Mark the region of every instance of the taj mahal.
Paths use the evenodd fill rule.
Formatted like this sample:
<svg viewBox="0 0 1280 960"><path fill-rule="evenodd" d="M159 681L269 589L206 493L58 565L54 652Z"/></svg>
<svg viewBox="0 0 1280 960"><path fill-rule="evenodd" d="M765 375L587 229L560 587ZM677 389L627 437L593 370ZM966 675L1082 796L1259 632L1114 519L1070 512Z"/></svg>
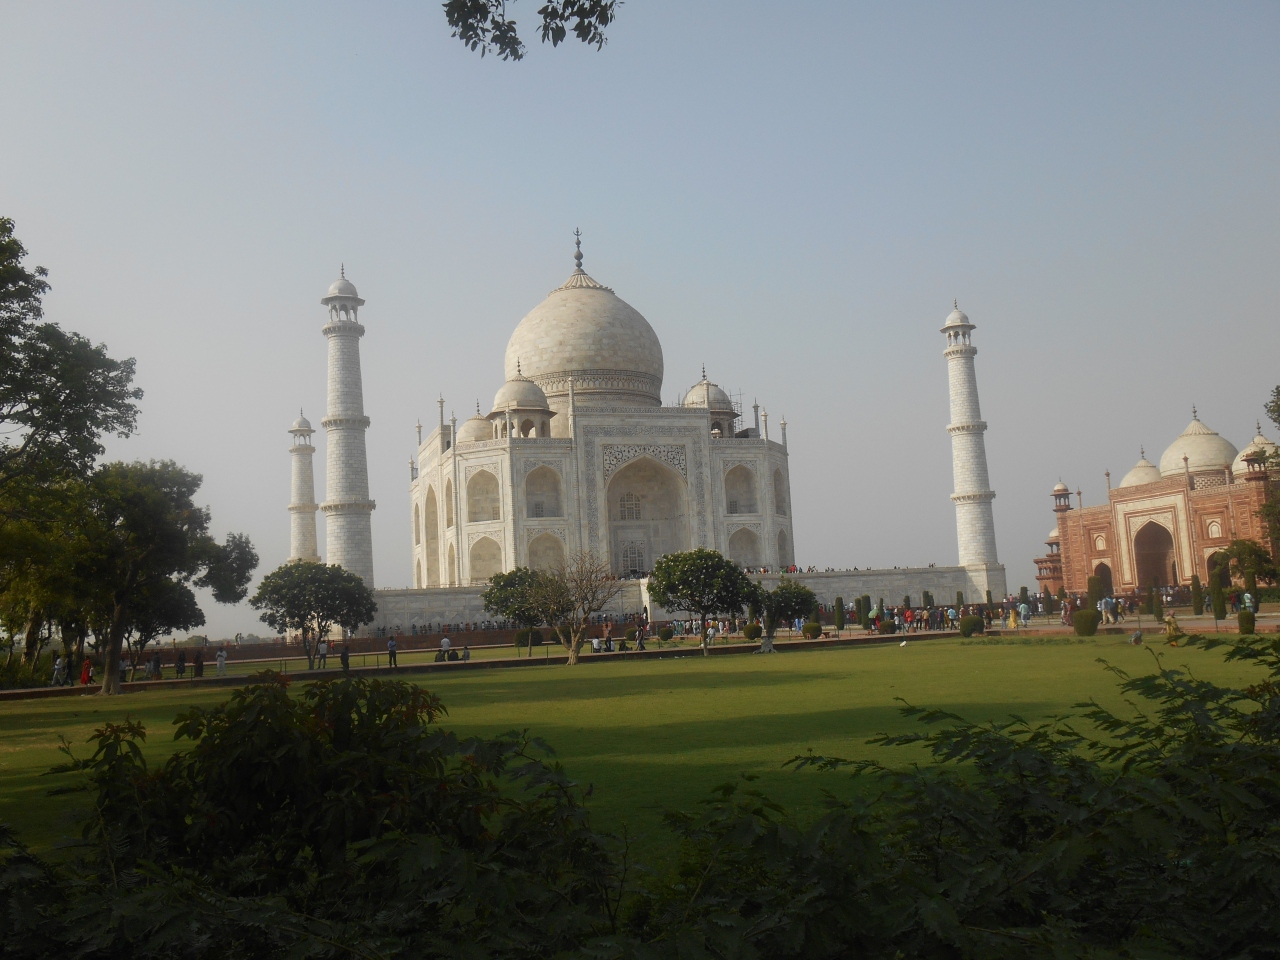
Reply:
<svg viewBox="0 0 1280 960"><path fill-rule="evenodd" d="M574 270L517 324L506 346L502 378L491 405L459 423L438 398L438 422L427 434L419 423L407 492L412 587L378 590L378 627L485 619L480 595L492 575L521 567L550 571L582 550L603 558L628 585L613 602L620 614L649 609L645 575L662 554L702 547L716 549L768 582L796 561L786 420L770 435L768 411L755 402L747 415L730 393L703 374L673 405L662 403L665 368L662 344L646 317L584 270L580 235L575 232ZM343 273L320 302L329 309L322 331L329 343L325 502L316 503L311 424L301 415L292 427L291 559L319 560L316 512L325 514L327 562L342 565L374 585L368 473L359 344L366 330L358 317L365 302ZM1004 567L997 561L990 489L968 317L956 307L944 325L951 397L951 426L959 563L952 566L797 575L825 602L866 593L893 598L930 591L943 598L967 591L973 602L1006 593Z"/></svg>

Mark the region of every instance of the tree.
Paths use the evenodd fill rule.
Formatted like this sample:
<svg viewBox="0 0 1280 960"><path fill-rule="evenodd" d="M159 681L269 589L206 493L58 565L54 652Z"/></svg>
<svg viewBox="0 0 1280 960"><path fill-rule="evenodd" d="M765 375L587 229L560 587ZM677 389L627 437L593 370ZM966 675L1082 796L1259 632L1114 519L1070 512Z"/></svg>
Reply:
<svg viewBox="0 0 1280 960"><path fill-rule="evenodd" d="M568 665L578 664L581 648L586 639L591 617L602 610L620 591L621 585L612 574L608 562L587 550L572 555L545 581L536 596L548 625L553 627L556 636L568 652Z"/></svg>
<svg viewBox="0 0 1280 960"><path fill-rule="evenodd" d="M1275 581L1277 574L1276 566L1271 556L1263 546L1252 540L1246 539L1235 539L1223 552L1230 562L1231 571L1243 581L1246 589L1257 599L1257 580L1269 583Z"/></svg>
<svg viewBox="0 0 1280 960"><path fill-rule="evenodd" d="M190 614L164 594L173 584L210 588L217 603L237 603L244 597L258 558L246 536L230 534L221 545L208 532L210 513L193 501L203 479L168 460L145 463L112 463L99 468L82 487L88 527L80 559L84 582L94 585L90 601L95 632L104 648L103 695L119 694L119 660L125 638L143 624L150 630L163 610L185 619Z"/></svg>
<svg viewBox="0 0 1280 960"><path fill-rule="evenodd" d="M552 626L559 610L552 613L552 622L548 622L546 604L550 592L549 575L526 567L518 567L509 572L496 574L489 580L489 584L482 596L486 610L502 618L514 620L527 630L545 624ZM529 656L532 656L533 643L529 643Z"/></svg>
<svg viewBox="0 0 1280 960"><path fill-rule="evenodd" d="M480 50L482 57L491 51L504 60L521 60L525 54L525 47L519 37L515 21L507 18L507 0L445 0L443 7L453 36L459 38L471 51ZM542 41L557 46L566 39L570 30L582 42L602 48L606 41L604 30L614 21L619 0L546 0L537 12L541 19L540 31Z"/></svg>
<svg viewBox="0 0 1280 960"><path fill-rule="evenodd" d="M1202 583L1197 573L1192 575L1191 593L1192 613L1197 616L1202 615L1204 611L1204 596Z"/></svg>
<svg viewBox="0 0 1280 960"><path fill-rule="evenodd" d="M176 630L189 631L204 624L205 617L193 592L187 584L166 579L156 581L144 592L135 608L131 630L126 636L129 652L130 679L134 677L147 645L163 633L170 633Z"/></svg>
<svg viewBox="0 0 1280 960"><path fill-rule="evenodd" d="M21 265L27 251L13 234L14 220L0 217L0 491L23 476L45 485L58 475L84 474L103 451L99 439L105 432L127 437L135 428L141 390L132 386L135 360L116 361L109 357L104 347L50 323L42 323L42 298L49 288L43 266L28 270Z"/></svg>
<svg viewBox="0 0 1280 960"><path fill-rule="evenodd" d="M298 632L310 670L315 668L315 644L326 638L333 627L338 626L350 631L374 620L377 608L373 593L361 577L337 565L291 560L265 576L250 601L251 606L263 612L259 618L279 634Z"/></svg>
<svg viewBox="0 0 1280 960"><path fill-rule="evenodd" d="M657 560L649 580L649 593L654 602L668 609L683 611L698 618L700 625L700 639L704 655L710 655L707 643L707 622L713 614L736 615L749 603L754 592L754 585L738 565L715 550L700 548L694 550L667 554Z"/></svg>
<svg viewBox="0 0 1280 960"><path fill-rule="evenodd" d="M773 590L769 591L758 588L760 604L765 613L765 634L767 640L772 641L779 622L787 622L806 615L812 608L817 596L809 588L783 575ZM864 603L870 599L864 597Z"/></svg>
<svg viewBox="0 0 1280 960"><path fill-rule="evenodd" d="M846 623L846 613L842 596L835 599L834 618L834 624L836 628L838 638Z"/></svg>

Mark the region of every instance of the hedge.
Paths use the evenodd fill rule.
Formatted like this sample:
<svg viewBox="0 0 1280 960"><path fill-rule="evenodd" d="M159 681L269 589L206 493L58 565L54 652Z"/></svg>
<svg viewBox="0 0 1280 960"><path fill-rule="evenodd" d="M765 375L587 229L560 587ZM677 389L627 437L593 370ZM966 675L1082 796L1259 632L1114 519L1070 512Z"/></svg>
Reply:
<svg viewBox="0 0 1280 960"><path fill-rule="evenodd" d="M763 631L760 625L755 623L749 623L743 629L743 634L745 639L752 642L759 640L762 635Z"/></svg>
<svg viewBox="0 0 1280 960"><path fill-rule="evenodd" d="M1238 614L1238 627L1240 635L1253 635L1256 631L1256 625L1255 614L1249 611L1242 609Z"/></svg>
<svg viewBox="0 0 1280 960"><path fill-rule="evenodd" d="M971 637L975 633L982 633L984 630L984 621L982 617L974 615L967 615L959 619L959 632L962 637Z"/></svg>
<svg viewBox="0 0 1280 960"><path fill-rule="evenodd" d="M539 629L535 628L526 628L517 632L515 642L517 649L528 647L532 638L532 646L541 645L544 641L543 635Z"/></svg>
<svg viewBox="0 0 1280 960"><path fill-rule="evenodd" d="M1073 615L1074 630L1077 636L1088 637L1095 636L1102 616L1095 608L1076 611Z"/></svg>
<svg viewBox="0 0 1280 960"><path fill-rule="evenodd" d="M802 635L807 639L816 639L822 635L822 628L821 624L813 622L806 622L802 628Z"/></svg>

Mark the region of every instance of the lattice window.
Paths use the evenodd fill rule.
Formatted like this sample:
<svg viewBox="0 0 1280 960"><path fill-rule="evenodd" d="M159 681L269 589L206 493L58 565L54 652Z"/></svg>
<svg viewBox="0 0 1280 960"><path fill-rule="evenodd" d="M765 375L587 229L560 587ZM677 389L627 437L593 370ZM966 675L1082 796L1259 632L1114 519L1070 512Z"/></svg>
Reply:
<svg viewBox="0 0 1280 960"><path fill-rule="evenodd" d="M622 495L619 502L620 520L638 520L642 519L641 503L639 496L633 493L627 493Z"/></svg>
<svg viewBox="0 0 1280 960"><path fill-rule="evenodd" d="M736 514L740 512L739 507L739 501L736 499L728 499L727 513L732 514Z"/></svg>
<svg viewBox="0 0 1280 960"><path fill-rule="evenodd" d="M641 573L645 571L645 546L643 542L631 541L623 544L621 554L621 567L623 573Z"/></svg>
<svg viewBox="0 0 1280 960"><path fill-rule="evenodd" d="M530 505L530 516L534 518L541 518L545 516L545 503L539 500L537 501L533 501Z"/></svg>

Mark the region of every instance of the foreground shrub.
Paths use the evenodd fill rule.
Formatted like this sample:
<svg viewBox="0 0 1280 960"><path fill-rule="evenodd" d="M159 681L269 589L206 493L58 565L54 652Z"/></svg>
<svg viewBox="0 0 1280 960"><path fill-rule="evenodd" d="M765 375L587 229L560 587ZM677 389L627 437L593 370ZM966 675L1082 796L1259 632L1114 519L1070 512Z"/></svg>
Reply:
<svg viewBox="0 0 1280 960"><path fill-rule="evenodd" d="M1074 630L1077 636L1086 637L1091 637L1095 635L1102 618L1100 613L1095 609L1078 610L1072 614Z"/></svg>
<svg viewBox="0 0 1280 960"><path fill-rule="evenodd" d="M1246 610L1241 610L1238 614L1238 630L1241 635L1251 635L1256 633L1256 619L1254 613Z"/></svg>
<svg viewBox="0 0 1280 960"><path fill-rule="evenodd" d="M808 622L802 625L802 634L805 638L810 640L819 638L822 633L822 624L812 622Z"/></svg>
<svg viewBox="0 0 1280 960"><path fill-rule="evenodd" d="M761 626L755 623L749 623L743 627L743 635L746 640L752 642L758 641L761 637L763 632Z"/></svg>
<svg viewBox="0 0 1280 960"><path fill-rule="evenodd" d="M880 620L878 632L882 635L892 635L896 634L897 628L895 621L891 618L886 616Z"/></svg>
<svg viewBox="0 0 1280 960"><path fill-rule="evenodd" d="M965 638L971 637L976 633L983 633L985 624L984 620L981 616L971 615L967 615L960 618L959 625L959 631L961 636Z"/></svg>
<svg viewBox="0 0 1280 960"><path fill-rule="evenodd" d="M634 643L638 634L638 628L631 626L624 631L624 638L627 643Z"/></svg>

